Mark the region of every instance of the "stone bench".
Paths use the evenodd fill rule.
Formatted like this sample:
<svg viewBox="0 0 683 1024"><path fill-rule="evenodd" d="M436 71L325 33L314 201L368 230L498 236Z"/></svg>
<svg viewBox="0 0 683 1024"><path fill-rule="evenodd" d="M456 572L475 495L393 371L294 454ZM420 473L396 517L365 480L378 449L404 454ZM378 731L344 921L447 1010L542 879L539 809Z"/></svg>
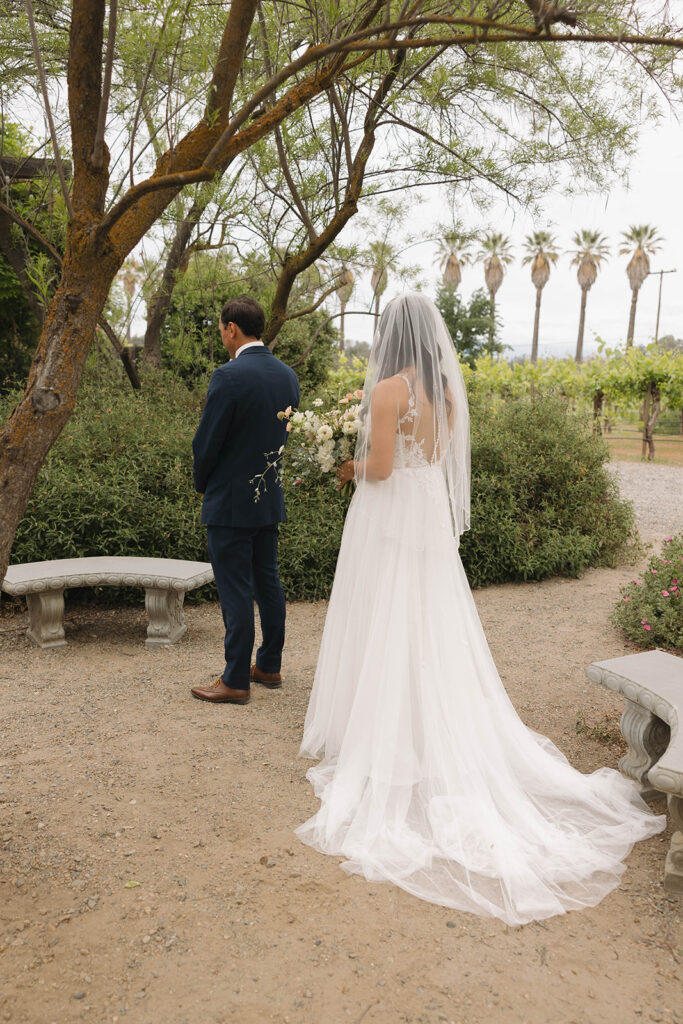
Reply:
<svg viewBox="0 0 683 1024"><path fill-rule="evenodd" d="M671 821L675 831L666 857L664 887L668 892L683 894L683 730L680 725L683 714L683 660L660 649L594 663L585 670L588 678L623 696L625 701L620 728L629 748L618 764L622 773L637 782L644 798L666 794Z"/></svg>
<svg viewBox="0 0 683 1024"><path fill-rule="evenodd" d="M132 557L89 557L30 563L10 566L1 589L12 596L26 596L29 614L28 634L42 649L66 645L64 629L64 589L88 586L136 586L145 588L145 605L149 621L145 644L149 646L174 644L186 630L182 608L185 592L213 581L214 575L210 563L158 558Z"/></svg>

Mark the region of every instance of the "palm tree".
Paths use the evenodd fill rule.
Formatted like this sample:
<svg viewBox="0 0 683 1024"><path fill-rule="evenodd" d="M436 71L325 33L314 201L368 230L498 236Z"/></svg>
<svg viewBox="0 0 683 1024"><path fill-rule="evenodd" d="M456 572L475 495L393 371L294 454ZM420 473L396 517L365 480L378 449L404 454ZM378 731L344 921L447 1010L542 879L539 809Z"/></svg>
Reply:
<svg viewBox="0 0 683 1024"><path fill-rule="evenodd" d="M626 269L632 293L629 321L626 343L628 348L633 345L637 299L639 290L650 271L649 254L654 254L660 247L661 239L654 227L650 225L632 225L627 232L622 232L623 241L619 251L621 255L632 255Z"/></svg>
<svg viewBox="0 0 683 1024"><path fill-rule="evenodd" d="M388 282L388 273L396 270L398 255L387 240L377 240L368 245L368 255L372 270L371 277L375 317L379 316L381 296L386 289Z"/></svg>
<svg viewBox="0 0 683 1024"><path fill-rule="evenodd" d="M441 258L439 266L443 271L442 281L444 285L455 290L461 282L462 274L462 268L471 261L471 254L470 249L474 236L472 232L465 231L459 224L451 230L445 231L438 243L437 250Z"/></svg>
<svg viewBox="0 0 683 1024"><path fill-rule="evenodd" d="M598 232L587 229L583 229L574 233L573 242L576 248L573 252L572 264L577 266L577 277L581 292L581 300L580 315L575 360L578 364L582 362L586 304L588 292L595 282L600 265L609 253L609 249L605 237Z"/></svg>
<svg viewBox="0 0 683 1024"><path fill-rule="evenodd" d="M489 292L491 307L491 323L489 329L489 351L493 352L493 345L495 325L495 296L504 278L505 266L510 264L513 258L511 251L509 238L498 232L489 231L484 236L481 242L479 257L484 260L484 270L486 286Z"/></svg>
<svg viewBox="0 0 683 1024"><path fill-rule="evenodd" d="M541 230L528 235L524 243L527 254L523 259L523 264L531 264L531 272L532 282L536 290L536 305L531 357L531 362L536 363L538 355L538 350L540 311L542 292L549 278L552 264L557 262L559 255L554 237L548 230Z"/></svg>
<svg viewBox="0 0 683 1024"><path fill-rule="evenodd" d="M335 290L341 305L340 330L340 338L339 347L341 352L343 352L345 343L344 326L345 309L353 290L355 277L353 271L345 265L343 265L339 274L338 280L338 284Z"/></svg>

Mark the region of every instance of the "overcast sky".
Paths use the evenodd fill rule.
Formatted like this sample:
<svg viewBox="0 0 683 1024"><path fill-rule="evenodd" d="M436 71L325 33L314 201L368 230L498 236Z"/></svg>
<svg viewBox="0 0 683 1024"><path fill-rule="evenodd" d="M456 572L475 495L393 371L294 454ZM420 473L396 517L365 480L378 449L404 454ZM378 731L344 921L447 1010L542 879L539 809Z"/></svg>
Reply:
<svg viewBox="0 0 683 1024"><path fill-rule="evenodd" d="M462 215L473 230L492 223L511 238L516 258L497 295L497 302L503 320L502 341L513 348L515 354L530 354L535 297L528 266L521 267L522 242L533 229L552 225L562 254L543 292L540 331L540 355L565 355L574 353L578 324L580 292L567 250L576 229L598 229L608 238L612 251L588 297L584 351L595 351L597 336L613 345L625 342L631 295L625 270L629 257L617 255L622 231L634 224L653 224L664 238L661 249L651 260L652 270L679 270L664 276L659 335L683 336L683 126L670 115L656 128L642 130L639 154L632 164L628 186L617 180L607 192L580 197L548 196L544 203L545 220L534 221L522 210L513 211L503 206L483 221L480 215L464 206ZM650 276L639 293L635 332L636 343L646 343L654 338L659 277ZM406 258L423 266L425 291L433 296L439 280L436 251L432 242L412 247ZM425 235L433 234L428 225L445 219L440 211L443 201L434 194L419 208L419 217L426 222ZM479 263L464 270L461 293L465 298L483 284L483 266ZM353 317L346 328L349 339L371 340L371 318ZM367 308L370 300L369 282L359 280L353 301L355 308ZM403 288L398 281L390 281L383 303Z"/></svg>

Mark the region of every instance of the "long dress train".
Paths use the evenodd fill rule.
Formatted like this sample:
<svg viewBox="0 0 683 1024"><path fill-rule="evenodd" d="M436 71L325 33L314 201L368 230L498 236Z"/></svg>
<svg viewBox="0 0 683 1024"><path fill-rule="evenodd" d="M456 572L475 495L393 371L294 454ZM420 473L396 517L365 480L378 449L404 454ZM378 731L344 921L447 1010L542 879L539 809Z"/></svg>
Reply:
<svg viewBox="0 0 683 1024"><path fill-rule="evenodd" d="M506 693L491 656L453 536L448 496L440 466L427 461L398 438L394 471L386 481L360 481L348 512L300 754L323 759L306 773L321 802L318 812L296 830L301 840L326 854L345 857L344 869L373 881L388 880L421 898L442 905L496 917L515 925L596 904L619 883L624 859L635 842L663 830L666 819L653 815L631 782L607 767L586 776L573 769L553 742L523 725Z"/></svg>

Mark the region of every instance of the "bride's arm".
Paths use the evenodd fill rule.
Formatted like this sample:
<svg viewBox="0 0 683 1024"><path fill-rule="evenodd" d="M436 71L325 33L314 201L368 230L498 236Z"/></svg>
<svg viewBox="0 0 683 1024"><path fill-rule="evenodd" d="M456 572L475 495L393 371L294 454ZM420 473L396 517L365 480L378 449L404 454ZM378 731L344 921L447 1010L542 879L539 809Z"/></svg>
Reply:
<svg viewBox="0 0 683 1024"><path fill-rule="evenodd" d="M340 485L353 477L371 480L385 480L391 475L393 468L395 441L401 395L400 382L393 378L378 383L373 390L371 402L371 436L370 453L367 458L358 462L347 461L339 467Z"/></svg>

